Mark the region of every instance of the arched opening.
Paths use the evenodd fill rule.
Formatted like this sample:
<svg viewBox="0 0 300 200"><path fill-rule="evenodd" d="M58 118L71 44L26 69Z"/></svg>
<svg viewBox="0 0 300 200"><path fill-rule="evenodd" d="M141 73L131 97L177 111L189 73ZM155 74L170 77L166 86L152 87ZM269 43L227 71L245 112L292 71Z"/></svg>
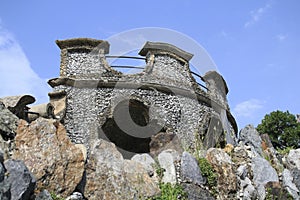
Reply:
<svg viewBox="0 0 300 200"><path fill-rule="evenodd" d="M122 154L124 158L131 158L134 154L141 153L149 153L150 149L149 144L151 140L151 136L157 133L161 130L161 127L153 120L150 121L149 114L149 107L145 105L140 101L133 99L129 99L121 102L115 107L112 118L108 118L101 128L103 129L100 132L99 137L107 140L114 143Z"/></svg>

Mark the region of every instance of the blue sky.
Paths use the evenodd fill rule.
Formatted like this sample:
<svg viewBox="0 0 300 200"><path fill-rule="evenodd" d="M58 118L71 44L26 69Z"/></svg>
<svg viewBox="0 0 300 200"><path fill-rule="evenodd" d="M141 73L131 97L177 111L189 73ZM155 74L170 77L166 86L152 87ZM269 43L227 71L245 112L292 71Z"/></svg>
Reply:
<svg viewBox="0 0 300 200"><path fill-rule="evenodd" d="M159 27L178 31L194 39L207 51L217 66L218 71L223 75L229 87L229 105L238 122L240 129L247 124L257 125L266 113L276 110L288 110L294 114L300 113L299 101L300 97L299 85L300 63L300 1L296 0L281 1L277 0L250 0L240 1L236 0L220 1L187 0L183 1L172 0L136 1L87 1L83 3L69 0L61 1L56 0L48 1L20 1L12 0L0 2L0 63L1 83L0 96L28 93L34 94L39 102L47 101L47 92L51 90L46 83L47 79L59 76L60 49L55 44L54 40L78 37L88 37L100 39L105 39L121 32L137 28L150 27Z"/></svg>

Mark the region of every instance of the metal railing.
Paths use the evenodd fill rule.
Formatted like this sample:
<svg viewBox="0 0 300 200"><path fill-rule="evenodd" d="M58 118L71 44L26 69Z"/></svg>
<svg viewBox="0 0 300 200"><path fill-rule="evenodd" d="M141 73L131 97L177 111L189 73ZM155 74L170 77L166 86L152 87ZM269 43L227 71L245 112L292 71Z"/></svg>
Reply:
<svg viewBox="0 0 300 200"><path fill-rule="evenodd" d="M124 59L122 58L129 59L145 60L147 59L143 57L131 56L121 56L109 55L104 56L107 58L117 58L117 59L119 58ZM138 69L146 69L143 67L134 66L124 65L111 65L112 68L117 68ZM201 81L205 82L204 78L202 76L195 72L191 71L191 74L201 79ZM206 88L204 89L209 90L206 86L196 81L197 84L201 87Z"/></svg>

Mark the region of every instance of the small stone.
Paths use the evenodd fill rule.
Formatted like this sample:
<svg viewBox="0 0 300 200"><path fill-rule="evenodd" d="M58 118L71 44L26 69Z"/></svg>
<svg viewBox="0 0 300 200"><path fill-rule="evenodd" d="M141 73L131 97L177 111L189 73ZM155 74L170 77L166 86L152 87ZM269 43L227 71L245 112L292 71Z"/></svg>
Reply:
<svg viewBox="0 0 300 200"><path fill-rule="evenodd" d="M83 195L82 194L78 192L74 192L71 196L67 197L66 200L83 200Z"/></svg>
<svg viewBox="0 0 300 200"><path fill-rule="evenodd" d="M165 171L163 174L162 182L166 183L170 183L175 184L176 182L176 171L174 163L175 161L172 150L165 150L159 154L158 157L159 164L161 168L165 169Z"/></svg>
<svg viewBox="0 0 300 200"><path fill-rule="evenodd" d="M248 172L247 167L247 165L242 165L238 167L237 171L237 175L243 180L244 180Z"/></svg>

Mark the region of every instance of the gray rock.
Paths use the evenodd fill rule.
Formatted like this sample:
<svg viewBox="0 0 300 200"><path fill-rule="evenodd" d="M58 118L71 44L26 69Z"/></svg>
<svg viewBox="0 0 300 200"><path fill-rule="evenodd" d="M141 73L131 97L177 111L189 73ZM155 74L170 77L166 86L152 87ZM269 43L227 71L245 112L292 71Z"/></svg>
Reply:
<svg viewBox="0 0 300 200"><path fill-rule="evenodd" d="M253 200L257 198L257 192L255 188L252 184L248 184L244 190L243 192L244 196L243 195L243 200Z"/></svg>
<svg viewBox="0 0 300 200"><path fill-rule="evenodd" d="M82 194L78 192L74 192L71 196L67 197L66 200L83 200L83 195Z"/></svg>
<svg viewBox="0 0 300 200"><path fill-rule="evenodd" d="M294 150L290 150L290 151L287 157L286 158L287 163L289 168L291 169L296 167L296 168L300 170L300 149L296 149Z"/></svg>
<svg viewBox="0 0 300 200"><path fill-rule="evenodd" d="M238 167L237 171L237 175L243 180L244 180L248 172L246 163L245 165L242 165Z"/></svg>
<svg viewBox="0 0 300 200"><path fill-rule="evenodd" d="M240 182L240 186L241 188L245 188L247 186L252 184L250 179L247 177L243 180L241 178Z"/></svg>
<svg viewBox="0 0 300 200"><path fill-rule="evenodd" d="M4 162L5 167L7 170L9 174L7 180L11 185L11 198L15 200L25 200L30 199L30 197L33 193L35 188L36 182L34 176L30 173L28 169L25 165L23 161L19 160L11 160L11 159Z"/></svg>
<svg viewBox="0 0 300 200"><path fill-rule="evenodd" d="M153 167L154 165L155 167L155 162L153 158L148 154L137 154L135 155L130 159L135 161L138 162L143 165L147 172L148 172L149 176L153 176L154 175L154 171L155 171Z"/></svg>
<svg viewBox="0 0 300 200"><path fill-rule="evenodd" d="M11 184L7 181L2 181L4 182L0 182L0 199L3 200L11 200L11 193L10 188L11 190Z"/></svg>
<svg viewBox="0 0 300 200"><path fill-rule="evenodd" d="M0 199L3 200L9 200L11 199L10 186L9 182L6 180L5 179L5 171L6 171L1 161L0 164Z"/></svg>
<svg viewBox="0 0 300 200"><path fill-rule="evenodd" d="M2 136L0 134L0 149L2 149L3 155L4 160L10 159L12 156L13 152L15 148L15 141L13 140L7 139L9 140L4 140Z"/></svg>
<svg viewBox="0 0 300 200"><path fill-rule="evenodd" d="M183 187L185 192L187 193L188 197L189 200L212 200L216 199L210 194L210 192L196 185L192 184L183 183L182 186Z"/></svg>
<svg viewBox="0 0 300 200"><path fill-rule="evenodd" d="M206 183L206 181L204 177L202 175L197 161L191 154L187 152L183 152L181 160L181 177L183 182L193 183L197 185L201 185Z"/></svg>
<svg viewBox="0 0 300 200"><path fill-rule="evenodd" d="M1 161L0 166L0 183L4 181L5 175L5 169Z"/></svg>
<svg viewBox="0 0 300 200"><path fill-rule="evenodd" d="M268 161L260 157L254 157L252 160L252 167L253 177L253 181L256 186L268 184L266 183L270 182L279 182L278 176L275 169L272 167Z"/></svg>
<svg viewBox="0 0 300 200"><path fill-rule="evenodd" d="M4 153L2 149L0 147L0 163L3 163L4 161Z"/></svg>
<svg viewBox="0 0 300 200"><path fill-rule="evenodd" d="M299 191L295 184L293 182L293 178L290 171L288 169L284 169L282 173L282 181L283 185L291 196L295 199L299 199Z"/></svg>
<svg viewBox="0 0 300 200"><path fill-rule="evenodd" d="M50 193L46 190L44 190L37 195L35 200L53 200Z"/></svg>
<svg viewBox="0 0 300 200"><path fill-rule="evenodd" d="M4 104L0 101L0 133L5 140L10 139L15 137L17 127L18 123L19 120L17 116L13 114L10 110L6 108Z"/></svg>
<svg viewBox="0 0 300 200"><path fill-rule="evenodd" d="M162 182L166 183L170 183L175 184L176 182L176 170L174 162L176 161L176 154L174 157L174 151L170 150L166 150L162 152L158 155L158 160L160 167L164 169L165 170L163 175Z"/></svg>
<svg viewBox="0 0 300 200"><path fill-rule="evenodd" d="M261 145L262 141L260 137L258 132L257 131L253 126L254 125L248 125L240 131L239 140L245 143L246 144L250 145L252 150L253 150L261 156L262 156L262 149Z"/></svg>
<svg viewBox="0 0 300 200"><path fill-rule="evenodd" d="M299 189L300 187L300 170L296 168L295 168L291 170L291 174L293 178L293 181L297 188Z"/></svg>
<svg viewBox="0 0 300 200"><path fill-rule="evenodd" d="M266 191L264 186L263 185L259 185L258 187L257 185L257 199L260 200L265 200L266 195Z"/></svg>

